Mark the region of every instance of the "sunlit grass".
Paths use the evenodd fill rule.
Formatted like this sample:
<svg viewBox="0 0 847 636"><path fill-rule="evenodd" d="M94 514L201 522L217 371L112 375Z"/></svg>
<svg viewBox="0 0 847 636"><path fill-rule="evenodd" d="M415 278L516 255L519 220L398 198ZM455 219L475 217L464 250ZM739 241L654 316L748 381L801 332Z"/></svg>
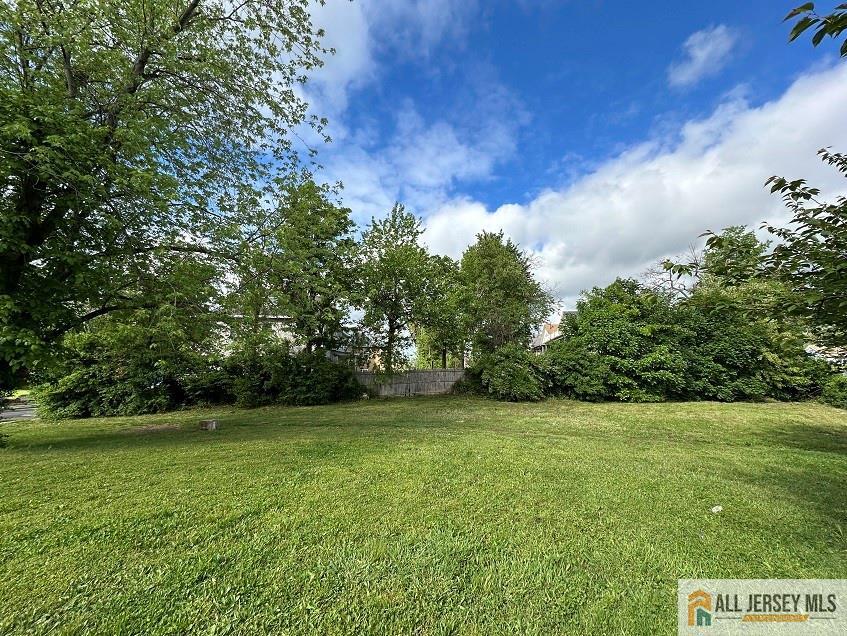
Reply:
<svg viewBox="0 0 847 636"><path fill-rule="evenodd" d="M217 633L329 634L674 633L676 578L847 578L847 413L815 404L733 404L594 405L560 401L520 406L458 397L363 402L329 407L182 412L172 415L59 423L22 422L0 425L11 445L0 454L0 633L203 634ZM219 417L221 430L203 433L196 428L200 417Z"/></svg>

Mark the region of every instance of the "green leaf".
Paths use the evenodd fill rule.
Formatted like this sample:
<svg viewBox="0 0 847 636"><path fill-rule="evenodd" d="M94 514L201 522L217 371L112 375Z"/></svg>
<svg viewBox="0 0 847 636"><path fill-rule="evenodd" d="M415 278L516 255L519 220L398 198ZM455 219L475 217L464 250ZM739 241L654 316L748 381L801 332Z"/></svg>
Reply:
<svg viewBox="0 0 847 636"><path fill-rule="evenodd" d="M817 18L806 16L797 22L793 28L789 36L789 42L791 42L798 38L804 31L819 21Z"/></svg>
<svg viewBox="0 0 847 636"><path fill-rule="evenodd" d="M808 2L794 9L787 14L783 21L786 21L803 13L806 13L814 10L814 2Z"/></svg>
<svg viewBox="0 0 847 636"><path fill-rule="evenodd" d="M812 41L813 46L817 47L823 39L827 34L826 26L822 26L813 36Z"/></svg>

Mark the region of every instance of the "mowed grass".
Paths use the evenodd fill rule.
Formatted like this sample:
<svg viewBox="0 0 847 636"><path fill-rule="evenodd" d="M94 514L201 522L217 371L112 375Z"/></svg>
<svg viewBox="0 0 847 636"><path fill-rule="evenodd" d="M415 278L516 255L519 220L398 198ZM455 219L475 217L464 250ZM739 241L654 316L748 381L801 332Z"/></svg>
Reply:
<svg viewBox="0 0 847 636"><path fill-rule="evenodd" d="M847 578L847 413L817 404L721 404L595 405L561 401L522 405L448 397L364 402L327 407L192 411L160 416L56 423L25 422L0 425L11 445L0 451L0 633L173 634L656 634L676 632L676 578ZM218 417L223 428L213 433L196 430L200 417Z"/></svg>

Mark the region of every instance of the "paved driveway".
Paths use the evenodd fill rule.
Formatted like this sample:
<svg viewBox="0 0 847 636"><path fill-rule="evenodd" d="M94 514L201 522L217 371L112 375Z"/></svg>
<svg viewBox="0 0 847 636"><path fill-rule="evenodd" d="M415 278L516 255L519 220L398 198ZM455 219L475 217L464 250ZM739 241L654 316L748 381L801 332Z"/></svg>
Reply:
<svg viewBox="0 0 847 636"><path fill-rule="evenodd" d="M0 403L0 421L9 421L23 419L31 419L36 417L35 406L32 402L23 400L11 400Z"/></svg>

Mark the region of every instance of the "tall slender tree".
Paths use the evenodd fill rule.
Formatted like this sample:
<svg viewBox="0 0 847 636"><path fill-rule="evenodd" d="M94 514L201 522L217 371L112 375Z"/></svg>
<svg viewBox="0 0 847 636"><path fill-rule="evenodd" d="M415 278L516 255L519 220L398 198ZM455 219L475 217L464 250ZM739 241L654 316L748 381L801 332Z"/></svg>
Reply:
<svg viewBox="0 0 847 636"><path fill-rule="evenodd" d="M274 255L274 262L268 282L277 298L282 313L289 318L290 327L309 352L318 348L330 348L338 343L349 306L353 281L353 262L356 244L351 234L354 225L350 218L351 210L331 202L329 188L319 186L310 180L287 192L280 206L280 224L276 232L278 254Z"/></svg>
<svg viewBox="0 0 847 636"><path fill-rule="evenodd" d="M416 314L414 333L419 358L433 358L442 368L446 368L450 356L463 362L466 349L466 337L461 319L462 309L462 291L459 278L459 266L455 260L447 256L432 255L427 261L423 283L424 289Z"/></svg>
<svg viewBox="0 0 847 636"><path fill-rule="evenodd" d="M420 220L404 208L403 204L396 203L387 217L381 220L373 219L363 234L360 249L361 262L359 270L360 301L364 307L363 325L368 329L381 353L382 368L389 373L393 372L398 364L403 361L411 338L409 327L415 320L416 313L425 297L425 284L428 259L427 251L420 243L422 228Z"/></svg>

